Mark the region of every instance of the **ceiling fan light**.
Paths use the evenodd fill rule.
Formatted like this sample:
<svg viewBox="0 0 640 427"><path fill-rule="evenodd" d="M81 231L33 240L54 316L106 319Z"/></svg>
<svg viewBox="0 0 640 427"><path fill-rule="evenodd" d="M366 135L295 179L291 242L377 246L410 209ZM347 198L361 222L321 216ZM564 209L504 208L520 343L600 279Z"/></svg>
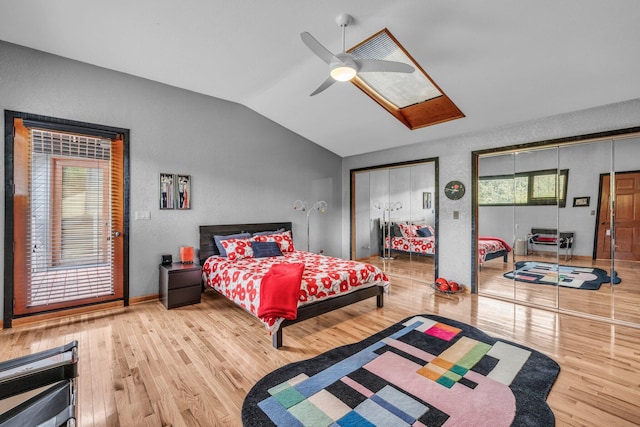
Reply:
<svg viewBox="0 0 640 427"><path fill-rule="evenodd" d="M351 80L356 75L357 71L356 69L350 66L346 65L341 65L332 69L330 72L331 77L338 81L342 82Z"/></svg>

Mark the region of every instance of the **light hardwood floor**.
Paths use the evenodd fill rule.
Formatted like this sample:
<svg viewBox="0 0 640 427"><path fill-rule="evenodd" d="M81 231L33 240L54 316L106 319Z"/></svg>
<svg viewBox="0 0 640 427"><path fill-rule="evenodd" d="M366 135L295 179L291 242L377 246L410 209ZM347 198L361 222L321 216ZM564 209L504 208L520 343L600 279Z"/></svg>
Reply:
<svg viewBox="0 0 640 427"><path fill-rule="evenodd" d="M0 331L0 360L26 355L75 340L79 340L79 426L239 426L242 400L254 383L267 373L290 362L306 359L337 346L358 341L402 319L417 314L437 314L471 324L494 336L532 347L555 359L561 366L561 372L548 398L559 426L640 426L640 330L522 306L490 298L467 294L446 295L436 294L426 281L409 279L401 262L391 261L385 267L392 277L391 294L386 297L384 308L376 309L374 300L365 301L284 329L284 348L273 350L269 335L256 320L212 291L206 291L200 304L169 310L157 301L75 316ZM411 277L429 276L426 260Z"/></svg>

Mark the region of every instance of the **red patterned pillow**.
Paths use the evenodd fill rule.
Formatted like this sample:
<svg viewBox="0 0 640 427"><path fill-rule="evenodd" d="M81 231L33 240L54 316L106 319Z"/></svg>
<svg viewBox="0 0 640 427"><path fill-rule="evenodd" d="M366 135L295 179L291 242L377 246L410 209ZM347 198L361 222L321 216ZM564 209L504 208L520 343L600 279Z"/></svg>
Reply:
<svg viewBox="0 0 640 427"><path fill-rule="evenodd" d="M406 238L413 237L417 237L417 229L421 227L419 225L409 224L403 224L401 223L397 225L399 225L402 235Z"/></svg>
<svg viewBox="0 0 640 427"><path fill-rule="evenodd" d="M254 256L252 248L251 249L250 239L227 239L221 241L221 245L222 244L227 254L227 258L232 261L241 259L246 258L251 258Z"/></svg>
<svg viewBox="0 0 640 427"><path fill-rule="evenodd" d="M284 231L286 232L267 235L254 236L251 240L262 242L277 242L279 246L282 253L291 252L295 251L294 245L292 240L292 236L290 231Z"/></svg>
<svg viewBox="0 0 640 427"><path fill-rule="evenodd" d="M403 237L407 238L411 236L411 231L409 225L401 223L398 225L400 229L401 233Z"/></svg>

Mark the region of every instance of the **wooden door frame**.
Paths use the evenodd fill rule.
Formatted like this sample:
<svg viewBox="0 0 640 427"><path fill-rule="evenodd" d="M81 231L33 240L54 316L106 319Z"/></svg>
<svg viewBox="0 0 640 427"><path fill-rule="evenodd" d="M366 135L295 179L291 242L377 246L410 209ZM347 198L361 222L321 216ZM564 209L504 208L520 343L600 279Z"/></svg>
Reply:
<svg viewBox="0 0 640 427"><path fill-rule="evenodd" d="M5 178L4 182L5 192L4 280L3 328L11 328L14 315L14 276L13 257L14 227L15 223L13 214L14 204L13 189L14 165L14 119L34 120L51 126L51 129L98 136L120 134L124 143L123 176L124 192L124 209L122 234L123 242L123 301L125 306L129 306L129 262L130 184L129 129L120 128L90 123L50 117L15 111L5 110L5 158Z"/></svg>

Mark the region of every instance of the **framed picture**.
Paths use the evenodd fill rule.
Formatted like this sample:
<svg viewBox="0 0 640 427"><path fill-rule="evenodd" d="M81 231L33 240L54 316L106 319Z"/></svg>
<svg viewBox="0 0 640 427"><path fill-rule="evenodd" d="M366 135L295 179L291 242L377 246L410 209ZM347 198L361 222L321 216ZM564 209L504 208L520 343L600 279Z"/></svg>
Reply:
<svg viewBox="0 0 640 427"><path fill-rule="evenodd" d="M175 191L174 187L175 181L175 177L173 174L165 173L160 173L160 192L159 197L160 205L160 209L174 209L174 197Z"/></svg>
<svg viewBox="0 0 640 427"><path fill-rule="evenodd" d="M573 202L573 207L588 207L590 204L590 197L574 197Z"/></svg>
<svg viewBox="0 0 640 427"><path fill-rule="evenodd" d="M423 209L431 209L432 205L431 198L431 192L423 192Z"/></svg>
<svg viewBox="0 0 640 427"><path fill-rule="evenodd" d="M177 209L190 209L192 200L191 195L191 175L182 175L178 174L176 177L177 184L176 203Z"/></svg>

